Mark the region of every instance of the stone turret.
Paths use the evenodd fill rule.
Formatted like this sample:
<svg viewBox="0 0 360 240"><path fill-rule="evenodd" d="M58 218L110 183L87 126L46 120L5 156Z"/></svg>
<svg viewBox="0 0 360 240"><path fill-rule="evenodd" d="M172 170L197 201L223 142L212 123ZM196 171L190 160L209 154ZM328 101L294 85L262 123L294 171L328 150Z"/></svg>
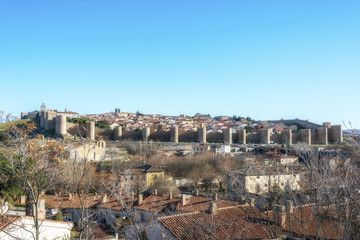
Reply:
<svg viewBox="0 0 360 240"><path fill-rule="evenodd" d="M66 133L66 116L64 115L60 115L56 116L56 134L59 135L65 135Z"/></svg>
<svg viewBox="0 0 360 240"><path fill-rule="evenodd" d="M226 144L232 144L232 128L230 127L226 129L225 129L223 133L223 142Z"/></svg>
<svg viewBox="0 0 360 240"><path fill-rule="evenodd" d="M55 128L56 121L56 117L57 113L54 111L49 110L45 112L45 130L54 130Z"/></svg>
<svg viewBox="0 0 360 240"><path fill-rule="evenodd" d="M207 126L203 125L197 129L198 141L200 143L206 143L206 136L207 130L206 132L206 127Z"/></svg>
<svg viewBox="0 0 360 240"><path fill-rule="evenodd" d="M93 121L88 121L87 123L86 121L87 137L87 138L91 140L95 140L95 122Z"/></svg>
<svg viewBox="0 0 360 240"><path fill-rule="evenodd" d="M116 126L114 129L114 140L118 140L122 138L122 126Z"/></svg>
<svg viewBox="0 0 360 240"><path fill-rule="evenodd" d="M170 142L178 142L178 126L175 126L171 128L170 131Z"/></svg>
<svg viewBox="0 0 360 240"><path fill-rule="evenodd" d="M318 144L327 145L328 145L328 128L326 127L318 127L317 132Z"/></svg>
<svg viewBox="0 0 360 240"><path fill-rule="evenodd" d="M143 142L148 142L150 139L150 127L144 127L142 130L142 138Z"/></svg>

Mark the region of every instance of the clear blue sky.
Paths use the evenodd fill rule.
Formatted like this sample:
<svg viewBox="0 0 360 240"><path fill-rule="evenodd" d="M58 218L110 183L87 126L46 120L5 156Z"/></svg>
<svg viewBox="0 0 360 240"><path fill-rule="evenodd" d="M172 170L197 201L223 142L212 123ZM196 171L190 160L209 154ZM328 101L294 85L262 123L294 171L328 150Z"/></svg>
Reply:
<svg viewBox="0 0 360 240"><path fill-rule="evenodd" d="M214 115L231 115L250 116L256 119L302 118L317 122L330 121L337 124L350 120L360 128L360 1L293 1L191 0L95 1L89 0L73 1L0 0L0 109L18 115L23 111L37 110L44 101L49 108L61 110L65 108L82 113L98 113L112 111L119 106L122 111L171 114L193 114L200 112Z"/></svg>

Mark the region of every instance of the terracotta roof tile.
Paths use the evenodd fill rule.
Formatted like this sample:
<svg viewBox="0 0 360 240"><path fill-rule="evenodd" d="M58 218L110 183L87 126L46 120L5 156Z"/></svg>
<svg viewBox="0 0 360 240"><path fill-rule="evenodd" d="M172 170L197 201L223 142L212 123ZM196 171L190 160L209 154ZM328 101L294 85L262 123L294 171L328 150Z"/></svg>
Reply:
<svg viewBox="0 0 360 240"><path fill-rule="evenodd" d="M186 212L203 211L208 210L209 208L210 202L214 202L216 203L218 208L222 208L231 206L235 206L239 204L238 202L226 200L219 199L215 201L211 198L200 196L189 196L191 197L186 200L186 202L185 206L179 206L178 205L177 210Z"/></svg>
<svg viewBox="0 0 360 240"><path fill-rule="evenodd" d="M156 214L157 214L164 211L167 209L175 210L170 208L174 207L175 208L177 203L181 200L179 198L175 198L169 199L169 197L167 196L163 196L151 195L145 199L144 200L141 205L135 206L134 208L139 210L150 211Z"/></svg>
<svg viewBox="0 0 360 240"><path fill-rule="evenodd" d="M178 239L256 239L265 239L282 235L291 235L296 237L300 237L328 239L342 239L343 230L336 221L335 218L329 217L323 221L320 230L321 234L317 237L317 221L312 206L308 205L293 209L294 210L289 221L288 217L283 226L275 221L274 211L265 212L261 212L256 208L254 208L249 205L242 205L232 207L218 208L216 214L210 214L206 211L200 211L163 217L159 217L159 221Z"/></svg>
<svg viewBox="0 0 360 240"><path fill-rule="evenodd" d="M90 208L94 207L98 204L99 204L103 196L99 195L85 196L81 197L78 195L72 195L71 197L68 195L45 195L41 198L45 200L46 207L51 208L80 208L81 206L85 206L86 208Z"/></svg>
<svg viewBox="0 0 360 240"><path fill-rule="evenodd" d="M6 215L4 216L0 216L0 231L4 230L9 226L16 222L17 221L21 219L21 216L14 216L10 215Z"/></svg>

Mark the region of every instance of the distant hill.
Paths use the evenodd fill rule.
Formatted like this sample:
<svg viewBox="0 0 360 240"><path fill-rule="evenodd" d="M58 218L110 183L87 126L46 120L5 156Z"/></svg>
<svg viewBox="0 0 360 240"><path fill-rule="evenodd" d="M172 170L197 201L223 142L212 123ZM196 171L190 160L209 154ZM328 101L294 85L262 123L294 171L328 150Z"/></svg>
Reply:
<svg viewBox="0 0 360 240"><path fill-rule="evenodd" d="M356 136L360 136L360 129L356 129L354 130L343 130L343 134L346 135L351 135L355 134Z"/></svg>

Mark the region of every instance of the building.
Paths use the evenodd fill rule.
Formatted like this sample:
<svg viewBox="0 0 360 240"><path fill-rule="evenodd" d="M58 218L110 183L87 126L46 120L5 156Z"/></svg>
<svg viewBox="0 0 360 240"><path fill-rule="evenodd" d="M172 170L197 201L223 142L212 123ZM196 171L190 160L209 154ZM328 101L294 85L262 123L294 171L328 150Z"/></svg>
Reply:
<svg viewBox="0 0 360 240"><path fill-rule="evenodd" d="M216 146L215 150L216 154L224 154L231 153L231 145L227 144L224 144Z"/></svg>
<svg viewBox="0 0 360 240"><path fill-rule="evenodd" d="M83 142L85 143L80 142L67 146L66 148L68 155L69 158L79 161L85 159L89 161L97 161L104 160L106 157L106 144L104 141L100 141L96 143L94 142Z"/></svg>
<svg viewBox="0 0 360 240"><path fill-rule="evenodd" d="M261 212L252 204L245 204L236 206L224 207L219 207L215 202L210 202L207 210L173 215L161 217L158 219L163 228L163 233L167 239L184 239L188 240L195 239L203 240L208 239L224 240L237 239L288 239L294 240L300 238L293 238L301 236L301 239L343 239L344 226L338 223L335 217L331 217L331 213L319 226L313 207L309 205L296 207L292 206L287 207L278 205L276 209L265 212Z"/></svg>
<svg viewBox="0 0 360 240"><path fill-rule="evenodd" d="M165 180L164 179L164 171L153 167L150 165L144 165L132 170L130 174L132 179L139 183L143 183L144 187L149 187L153 185L157 182Z"/></svg>
<svg viewBox="0 0 360 240"><path fill-rule="evenodd" d="M61 115L71 118L79 118L80 116L80 114L75 112L69 111L59 112L59 110L56 114L57 116Z"/></svg>
<svg viewBox="0 0 360 240"><path fill-rule="evenodd" d="M274 186L278 186L282 190L301 190L301 180L303 175L306 171L306 169L299 165L276 165L274 166L249 166L236 170L230 171L228 174L228 196L231 198L236 197L242 194L248 193L257 194L263 194L270 191Z"/></svg>
<svg viewBox="0 0 360 240"><path fill-rule="evenodd" d="M193 154L202 154L208 152L209 152L210 148L210 145L193 145Z"/></svg>
<svg viewBox="0 0 360 240"><path fill-rule="evenodd" d="M33 239L35 232L34 220L33 217L25 216L20 216L6 215L4 216L0 216L0 239L4 240L25 239ZM73 223L69 222L63 222L50 220L40 219L39 218L40 228L39 240L58 239L70 239L71 231L73 227Z"/></svg>

